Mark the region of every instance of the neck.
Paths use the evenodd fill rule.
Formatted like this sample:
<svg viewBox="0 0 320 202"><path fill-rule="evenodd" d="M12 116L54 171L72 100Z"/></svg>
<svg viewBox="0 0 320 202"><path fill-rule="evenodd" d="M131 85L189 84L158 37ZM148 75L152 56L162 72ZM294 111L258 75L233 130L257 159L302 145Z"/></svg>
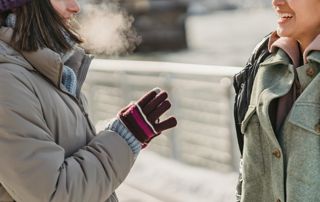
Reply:
<svg viewBox="0 0 320 202"><path fill-rule="evenodd" d="M312 41L308 40L298 40L298 42L301 52L303 53L310 44Z"/></svg>
<svg viewBox="0 0 320 202"><path fill-rule="evenodd" d="M313 33L315 34L307 35L303 35L305 36L299 39L297 39L298 42L300 46L302 54L304 51L305 53L305 51L308 47L315 39L319 34L320 33Z"/></svg>

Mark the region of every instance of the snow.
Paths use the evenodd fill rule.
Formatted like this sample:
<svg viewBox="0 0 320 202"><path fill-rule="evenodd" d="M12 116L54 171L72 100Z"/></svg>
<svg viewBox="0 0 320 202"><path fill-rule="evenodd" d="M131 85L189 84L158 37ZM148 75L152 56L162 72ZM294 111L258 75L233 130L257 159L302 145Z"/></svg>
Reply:
<svg viewBox="0 0 320 202"><path fill-rule="evenodd" d="M237 173L223 173L196 167L189 166L173 160L168 159L157 154L147 150L143 150L136 161L135 164L123 185L121 185L117 193L121 202L176 202L180 201L187 202L231 202L235 201L235 190L237 178Z"/></svg>

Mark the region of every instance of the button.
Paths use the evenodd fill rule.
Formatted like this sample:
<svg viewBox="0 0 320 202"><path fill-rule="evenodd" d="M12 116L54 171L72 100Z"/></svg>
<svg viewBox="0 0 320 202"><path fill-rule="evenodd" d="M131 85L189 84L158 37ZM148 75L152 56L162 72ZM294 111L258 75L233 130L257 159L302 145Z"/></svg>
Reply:
<svg viewBox="0 0 320 202"><path fill-rule="evenodd" d="M319 123L315 125L315 131L318 133L320 133L320 123Z"/></svg>
<svg viewBox="0 0 320 202"><path fill-rule="evenodd" d="M306 74L310 77L314 77L316 72L315 68L313 67L308 67L306 71Z"/></svg>
<svg viewBox="0 0 320 202"><path fill-rule="evenodd" d="M278 149L274 149L272 153L275 157L279 159L280 157L281 159L281 151Z"/></svg>

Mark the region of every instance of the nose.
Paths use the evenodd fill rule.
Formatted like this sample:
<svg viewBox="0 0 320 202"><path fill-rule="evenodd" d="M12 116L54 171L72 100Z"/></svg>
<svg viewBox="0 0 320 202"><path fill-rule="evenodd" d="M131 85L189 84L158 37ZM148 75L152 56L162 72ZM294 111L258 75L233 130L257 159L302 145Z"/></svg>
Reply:
<svg viewBox="0 0 320 202"><path fill-rule="evenodd" d="M80 5L77 0L69 0L68 2L67 9L68 11L75 14L79 13L81 8L80 9Z"/></svg>
<svg viewBox="0 0 320 202"><path fill-rule="evenodd" d="M285 5L286 1L287 0L272 0L272 3L273 7L277 7Z"/></svg>

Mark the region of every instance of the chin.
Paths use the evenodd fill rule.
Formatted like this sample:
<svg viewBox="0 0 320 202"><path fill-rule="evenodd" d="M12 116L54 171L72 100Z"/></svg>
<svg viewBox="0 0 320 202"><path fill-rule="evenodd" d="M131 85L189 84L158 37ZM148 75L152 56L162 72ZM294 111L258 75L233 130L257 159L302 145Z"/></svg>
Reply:
<svg viewBox="0 0 320 202"><path fill-rule="evenodd" d="M279 28L277 30L277 35L280 37L290 37L290 34L283 29Z"/></svg>

